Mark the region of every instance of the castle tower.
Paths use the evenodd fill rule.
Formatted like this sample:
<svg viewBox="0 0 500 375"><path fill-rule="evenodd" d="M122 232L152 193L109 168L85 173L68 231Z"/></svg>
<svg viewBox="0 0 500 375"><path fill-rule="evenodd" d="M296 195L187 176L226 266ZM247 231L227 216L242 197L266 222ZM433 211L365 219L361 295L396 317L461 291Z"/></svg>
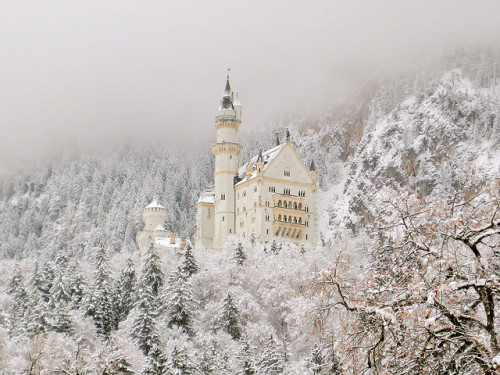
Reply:
<svg viewBox="0 0 500 375"><path fill-rule="evenodd" d="M151 243L155 243L155 237L158 235L164 235L166 232L163 226L167 216L167 212L166 208L159 204L156 199L154 200L144 209L143 213L144 227L143 231L139 232L136 239L138 244L141 251L141 257L143 256Z"/></svg>
<svg viewBox="0 0 500 375"><path fill-rule="evenodd" d="M229 73L226 80L225 89L215 122L217 138L217 142L213 147L213 151L215 158L215 171L214 175L215 183L214 199L215 203L215 214L214 247L221 247L226 241L229 236L235 233L235 195L234 184L238 171L241 147L238 143L238 139L237 135L239 126L241 122L241 105L238 99L233 97L229 81Z"/></svg>

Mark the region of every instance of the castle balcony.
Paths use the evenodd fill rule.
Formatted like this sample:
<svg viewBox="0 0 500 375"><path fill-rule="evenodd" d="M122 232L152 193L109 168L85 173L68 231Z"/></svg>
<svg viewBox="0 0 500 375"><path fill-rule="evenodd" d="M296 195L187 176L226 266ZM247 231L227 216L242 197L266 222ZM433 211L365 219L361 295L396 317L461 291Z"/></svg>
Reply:
<svg viewBox="0 0 500 375"><path fill-rule="evenodd" d="M274 208L278 208L287 209L295 211L305 211L305 198L296 196L281 194L274 194L273 197Z"/></svg>
<svg viewBox="0 0 500 375"><path fill-rule="evenodd" d="M305 224L298 224L287 222L273 221L273 232L275 236L280 237L285 237L289 238L293 240L300 240L303 236L306 228Z"/></svg>

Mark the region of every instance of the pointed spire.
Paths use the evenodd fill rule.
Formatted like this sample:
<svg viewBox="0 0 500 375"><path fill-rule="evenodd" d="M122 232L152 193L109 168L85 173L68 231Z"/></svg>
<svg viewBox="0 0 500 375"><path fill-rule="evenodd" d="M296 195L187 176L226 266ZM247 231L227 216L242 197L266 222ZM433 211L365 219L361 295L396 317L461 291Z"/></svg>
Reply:
<svg viewBox="0 0 500 375"><path fill-rule="evenodd" d="M259 152L257 159L257 161L255 162L259 163L263 163L263 160L262 149L260 149Z"/></svg>
<svg viewBox="0 0 500 375"><path fill-rule="evenodd" d="M314 161L314 159L312 159L310 165L309 170L312 171L316 171L316 167Z"/></svg>
<svg viewBox="0 0 500 375"><path fill-rule="evenodd" d="M229 73L230 69L228 67L228 71L227 73L224 94L221 100L221 104L220 109L234 109L232 100L232 96L231 89L229 81Z"/></svg>
<svg viewBox="0 0 500 375"><path fill-rule="evenodd" d="M276 146L279 146L280 145L279 132L276 132Z"/></svg>
<svg viewBox="0 0 500 375"><path fill-rule="evenodd" d="M229 74L230 68L228 68L227 71L226 81L225 88L225 95L231 95L231 89L229 81Z"/></svg>

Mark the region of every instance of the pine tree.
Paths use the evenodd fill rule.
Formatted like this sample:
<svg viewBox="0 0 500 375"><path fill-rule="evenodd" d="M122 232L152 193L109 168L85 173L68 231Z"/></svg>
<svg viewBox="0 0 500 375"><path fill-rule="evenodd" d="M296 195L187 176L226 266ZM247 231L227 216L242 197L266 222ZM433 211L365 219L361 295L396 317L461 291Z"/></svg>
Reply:
<svg viewBox="0 0 500 375"><path fill-rule="evenodd" d="M196 306L193 296L193 290L187 276L179 269L171 274L168 281L168 286L165 297L165 305L167 316L167 321L168 327L176 326L183 329L186 333L191 334L191 327Z"/></svg>
<svg viewBox="0 0 500 375"><path fill-rule="evenodd" d="M186 349L179 349L175 346L172 351L170 361L169 361L166 374L171 375L190 375L195 374L195 367L191 359L188 355Z"/></svg>
<svg viewBox="0 0 500 375"><path fill-rule="evenodd" d="M239 325L239 312L230 293L228 293L223 302L222 313L220 319L220 324L225 331L235 340L239 340L241 336L241 329Z"/></svg>
<svg viewBox="0 0 500 375"><path fill-rule="evenodd" d="M94 321L95 326L98 333L107 337L111 332L114 329L116 320L113 309L113 295L111 290L110 275L110 267L108 258L104 248L101 244L98 248L94 248L95 254L95 279L87 304L87 315L91 316Z"/></svg>
<svg viewBox="0 0 500 375"><path fill-rule="evenodd" d="M137 308L137 315L132 328L132 335L135 339L139 348L146 357L154 345L159 345L159 338L156 329L155 320L158 316L156 308L156 303L155 298L151 293L151 289L147 288L141 288L139 291L139 296Z"/></svg>
<svg viewBox="0 0 500 375"><path fill-rule="evenodd" d="M243 249L243 245L242 245L241 241L239 241L234 253L232 259L237 265L242 266L244 262L247 258L245 253Z"/></svg>
<svg viewBox="0 0 500 375"><path fill-rule="evenodd" d="M315 344L312 349L311 352L311 356L310 360L312 373L315 374L322 374L323 370L326 366L325 361L325 359L322 354L321 349L319 345Z"/></svg>
<svg viewBox="0 0 500 375"><path fill-rule="evenodd" d="M239 370L236 375L255 375L256 371L253 359L254 355L249 343L246 337L242 337L240 341L242 345L240 350L237 355L237 359L239 364Z"/></svg>
<svg viewBox="0 0 500 375"><path fill-rule="evenodd" d="M194 257L192 250L192 248L188 242L184 250L183 259L181 266L181 269L183 273L189 277L198 272L199 268Z"/></svg>
<svg viewBox="0 0 500 375"><path fill-rule="evenodd" d="M145 366L142 371L142 375L161 375L166 374L167 366L166 362L167 362L165 357L159 347L155 343L151 348L147 356L147 361Z"/></svg>
<svg viewBox="0 0 500 375"><path fill-rule="evenodd" d="M143 261L141 273L141 288L150 288L151 292L154 297L158 296L161 289L164 284L164 274L161 269L161 261L156 248L152 243L146 253Z"/></svg>
<svg viewBox="0 0 500 375"><path fill-rule="evenodd" d="M270 249L271 253L276 254L279 252L278 246L275 240L273 240L271 244L271 248Z"/></svg>
<svg viewBox="0 0 500 375"><path fill-rule="evenodd" d="M8 282L7 288L7 292L12 298L14 302L11 312L12 333L20 334L24 332L26 328L26 319L28 304L28 296L24 286L23 277L19 265L16 264Z"/></svg>
<svg viewBox="0 0 500 375"><path fill-rule="evenodd" d="M120 276L117 285L118 298L116 300L116 314L118 321L122 321L126 319L129 313L133 307L136 300L135 290L137 281L135 270L132 260L130 258L127 260L127 264Z"/></svg>
<svg viewBox="0 0 500 375"><path fill-rule="evenodd" d="M278 374L282 374L284 370L284 356L280 351L276 342L272 335L271 336L262 353L259 363L259 371L264 374L273 375Z"/></svg>
<svg viewBox="0 0 500 375"><path fill-rule="evenodd" d="M43 282L41 274L39 271L37 262L35 262L35 267L32 275L28 282L27 289L28 296L27 317L27 330L30 334L35 335L44 332L50 328L49 321L50 320L48 302L43 294Z"/></svg>
<svg viewBox="0 0 500 375"><path fill-rule="evenodd" d="M77 309L81 304L85 297L86 292L87 288L87 283L85 278L76 265L72 265L72 266L68 268L69 278L69 286L71 298L71 308Z"/></svg>
<svg viewBox="0 0 500 375"><path fill-rule="evenodd" d="M40 289L41 295L45 302L49 302L50 298L50 290L52 287L55 275L51 264L44 260L41 267L40 274L38 282L38 288Z"/></svg>
<svg viewBox="0 0 500 375"><path fill-rule="evenodd" d="M256 241L255 235L253 231L252 231L249 238L250 242L252 246L255 245Z"/></svg>

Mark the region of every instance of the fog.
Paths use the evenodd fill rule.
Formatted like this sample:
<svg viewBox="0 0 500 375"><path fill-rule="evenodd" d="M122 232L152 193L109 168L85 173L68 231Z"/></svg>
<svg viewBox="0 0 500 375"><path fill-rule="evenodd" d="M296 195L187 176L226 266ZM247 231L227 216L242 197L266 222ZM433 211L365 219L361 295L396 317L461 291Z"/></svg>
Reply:
<svg viewBox="0 0 500 375"><path fill-rule="evenodd" d="M135 140L164 139L182 143L204 139L214 141L213 119L223 90L227 66L231 68L231 83L234 90L240 92L245 129L260 128L271 121L293 113L321 113L346 100L376 74L396 73L437 61L458 47L464 48L493 46L500 40L499 1L271 1L132 1L126 0L88 1L0 1L0 168L21 160L30 161L68 149L102 148Z"/></svg>

